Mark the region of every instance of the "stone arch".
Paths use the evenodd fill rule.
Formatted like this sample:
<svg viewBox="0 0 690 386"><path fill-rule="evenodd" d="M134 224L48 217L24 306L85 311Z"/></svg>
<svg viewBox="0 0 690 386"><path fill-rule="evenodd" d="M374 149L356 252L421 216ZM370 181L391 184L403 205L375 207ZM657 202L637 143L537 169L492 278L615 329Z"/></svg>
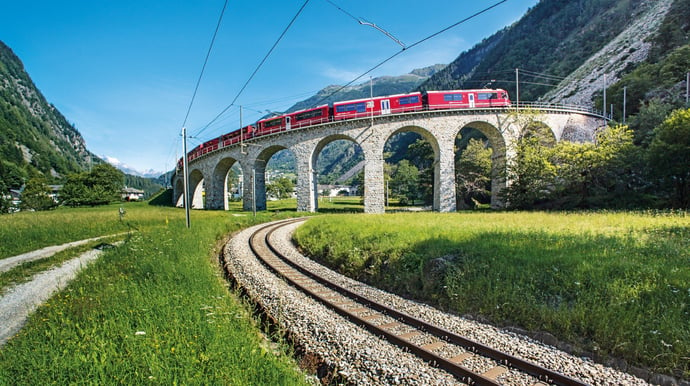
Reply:
<svg viewBox="0 0 690 386"><path fill-rule="evenodd" d="M310 164L312 169L313 187L314 191L313 196L313 210L318 211L318 197L319 193L318 188L318 175L316 169L319 157L324 149L333 142L341 140L348 141L355 145L359 150L363 151L361 145L353 138L344 134L333 134L335 135L330 135L323 138L316 144L311 155Z"/></svg>
<svg viewBox="0 0 690 386"><path fill-rule="evenodd" d="M173 191L174 195L173 202L176 207L184 207L184 182L183 177L178 175L174 179L174 187Z"/></svg>
<svg viewBox="0 0 690 386"><path fill-rule="evenodd" d="M522 129L518 141L524 138L535 137L539 138L541 144L549 147L553 146L557 143L558 139L556 136L556 134L550 126L543 122L538 120L532 120L524 125Z"/></svg>
<svg viewBox="0 0 690 386"><path fill-rule="evenodd" d="M566 141L578 143L582 143L593 142L593 138L592 134L575 125L566 125L563 129L562 135L560 139L562 141Z"/></svg>
<svg viewBox="0 0 690 386"><path fill-rule="evenodd" d="M228 210L228 175L230 170L237 161L237 160L231 157L227 157L221 159L215 166L211 175L211 183L208 185L212 186L212 191L206 192L207 206L212 209L219 209Z"/></svg>
<svg viewBox="0 0 690 386"><path fill-rule="evenodd" d="M249 199L243 199L243 208L246 210L254 210L261 211L267 209L266 184L266 167L271 158L278 152L282 150L286 150L290 151L290 149L281 145L271 145L261 150L257 156L247 164L248 170L243 169L244 176L244 192L243 197L249 197Z"/></svg>
<svg viewBox="0 0 690 386"><path fill-rule="evenodd" d="M190 199L190 209L204 209L204 175L199 169L195 169L190 172L189 179L189 187L191 201Z"/></svg>
<svg viewBox="0 0 690 386"><path fill-rule="evenodd" d="M499 193L506 187L507 155L507 143L506 139L498 128L489 122L483 121L471 121L458 128L455 134L454 138L458 136L463 128L470 127L479 131L488 139L493 151L492 155L491 180L491 208L500 208L504 206ZM455 179L455 172L453 172L453 179Z"/></svg>
<svg viewBox="0 0 690 386"><path fill-rule="evenodd" d="M440 140L429 130L418 125L404 125L390 132L386 137L380 150L382 158L385 145L395 135L406 132L411 132L419 135L429 143L434 153L434 158L432 166L434 170L433 175L433 210L438 211L451 211L455 210L455 203L452 204L452 209L449 210L446 195L441 194L448 189L449 184L444 184L444 180L448 179L443 177L446 175L449 167L452 174L452 161L450 166L448 163L443 161L447 159L446 149L442 148ZM453 187L453 201L454 199L454 185L451 181L449 185Z"/></svg>

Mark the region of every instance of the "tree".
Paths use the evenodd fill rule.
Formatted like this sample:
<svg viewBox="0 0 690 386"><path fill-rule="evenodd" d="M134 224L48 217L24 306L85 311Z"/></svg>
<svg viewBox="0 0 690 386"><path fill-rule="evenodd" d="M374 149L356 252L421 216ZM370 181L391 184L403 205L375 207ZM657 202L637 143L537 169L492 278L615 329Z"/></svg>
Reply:
<svg viewBox="0 0 690 386"><path fill-rule="evenodd" d="M669 189L672 195L671 205L688 209L690 204L690 109L676 110L658 127L654 131L654 138L651 143L648 152L648 158L650 165L656 176L660 179L663 188Z"/></svg>
<svg viewBox="0 0 690 386"><path fill-rule="evenodd" d="M285 177L281 177L276 179L272 182L267 185L266 190L269 195L279 199L285 199L289 198L293 191L295 187L293 181L289 178Z"/></svg>
<svg viewBox="0 0 690 386"><path fill-rule="evenodd" d="M661 124L666 119L673 109L673 106L658 99L651 99L640 107L639 112L630 119L630 128L635 132L635 143L645 148L649 146L653 138L653 130Z"/></svg>
<svg viewBox="0 0 690 386"><path fill-rule="evenodd" d="M9 213L11 209L11 198L9 194L9 190L0 178L0 214Z"/></svg>
<svg viewBox="0 0 690 386"><path fill-rule="evenodd" d="M399 198L401 204L404 205L412 204L415 199L419 197L419 171L417 167L413 165L407 160L401 160L393 170L389 186L395 197Z"/></svg>
<svg viewBox="0 0 690 386"><path fill-rule="evenodd" d="M46 210L54 208L57 204L50 196L51 191L46 183L44 178L40 177L29 179L27 182L21 197L20 208L24 210L28 209L37 210Z"/></svg>
<svg viewBox="0 0 690 386"><path fill-rule="evenodd" d="M414 166L418 168L419 174L417 190L417 197L425 202L425 204L431 204L433 201L434 179L434 160L435 156L434 151L431 145L427 140L420 138L408 146L407 154L406 156Z"/></svg>
<svg viewBox="0 0 690 386"><path fill-rule="evenodd" d="M607 128L597 133L595 143L575 143L562 141L553 149L552 162L556 167L557 177L554 192L554 199L558 199L560 207L598 208L605 207L613 207L624 208L636 205L637 200L634 179L638 177L639 172L632 169L633 165L641 167L636 160L637 149L633 143L633 132L626 126L619 125Z"/></svg>
<svg viewBox="0 0 690 386"><path fill-rule="evenodd" d="M484 202L490 197L491 169L492 164L491 157L493 152L491 148L486 146L483 140L476 139L470 139L465 150L463 151L456 164L457 198L459 208L466 207L473 207L475 202Z"/></svg>
<svg viewBox="0 0 690 386"><path fill-rule="evenodd" d="M507 177L509 184L501 193L508 206L514 209L528 209L549 199L555 184L556 167L550 160L552 152L548 147L542 145L538 136L529 136L518 141L516 158L509 163Z"/></svg>
<svg viewBox="0 0 690 386"><path fill-rule="evenodd" d="M64 185L60 195L62 204L72 206L91 205L91 206L107 204L121 199L121 193L124 183L124 174L112 166L104 163L93 167L92 171L87 173L77 173L68 175L67 180Z"/></svg>
<svg viewBox="0 0 690 386"><path fill-rule="evenodd" d="M97 193L101 203L106 204L113 201L117 201L121 199L121 192L124 185L124 175L121 171L109 164L105 163L102 163L94 166L89 174L88 183L89 187L96 193Z"/></svg>

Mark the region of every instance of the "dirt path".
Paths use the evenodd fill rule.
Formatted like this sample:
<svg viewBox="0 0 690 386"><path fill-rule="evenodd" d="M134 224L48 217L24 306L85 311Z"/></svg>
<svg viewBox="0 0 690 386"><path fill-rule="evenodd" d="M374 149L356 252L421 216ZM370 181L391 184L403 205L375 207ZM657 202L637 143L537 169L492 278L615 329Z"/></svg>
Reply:
<svg viewBox="0 0 690 386"><path fill-rule="evenodd" d="M9 288L0 299L0 347L19 331L25 323L29 315L41 304L48 299L56 292L65 288L70 281L75 278L78 272L88 264L98 258L103 250L93 249L75 258L65 262L58 266L37 274L28 282ZM28 259L37 259L42 257L29 257ZM39 252L53 247L49 247L35 252ZM31 256L34 252L26 254ZM63 247L65 244L54 248ZM94 240L90 239L82 242Z"/></svg>
<svg viewBox="0 0 690 386"><path fill-rule="evenodd" d="M57 253L69 248L85 244L89 242L109 237L121 235L126 233L120 233L118 234L103 236L66 243L61 245L51 246L19 255L6 258L0 260L0 273L6 272L19 265L24 263L49 257Z"/></svg>

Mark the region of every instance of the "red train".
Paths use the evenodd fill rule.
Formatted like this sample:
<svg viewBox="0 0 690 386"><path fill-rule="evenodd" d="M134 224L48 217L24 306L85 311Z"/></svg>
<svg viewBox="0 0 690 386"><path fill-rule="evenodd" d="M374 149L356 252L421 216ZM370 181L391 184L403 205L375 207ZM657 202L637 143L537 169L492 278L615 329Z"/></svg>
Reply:
<svg viewBox="0 0 690 386"><path fill-rule="evenodd" d="M326 105L262 119L254 125L250 125L205 142L188 153L188 160L190 161L202 155L222 147L233 145L247 139L279 132L340 120L360 118L390 114L396 114L426 110L453 109L479 109L497 107L509 107L511 103L507 91L500 89L474 89L472 90L455 90L416 92L412 93L334 102L332 106ZM182 164L182 158L178 163L178 169Z"/></svg>

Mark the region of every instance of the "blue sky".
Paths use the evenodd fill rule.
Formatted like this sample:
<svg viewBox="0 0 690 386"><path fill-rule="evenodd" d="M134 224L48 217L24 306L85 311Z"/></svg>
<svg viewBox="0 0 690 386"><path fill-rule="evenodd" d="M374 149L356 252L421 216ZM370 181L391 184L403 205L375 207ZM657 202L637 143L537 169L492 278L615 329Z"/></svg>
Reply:
<svg viewBox="0 0 690 386"><path fill-rule="evenodd" d="M188 0L38 1L4 1L0 15L0 39L15 52L46 99L57 107L85 138L88 149L98 155L112 157L138 170L170 171L182 153L180 131L225 0ZM311 0L235 103L243 106L243 124L253 122L268 111L282 111L329 85L347 83L400 50L401 46L374 28L363 26L330 3L336 4L353 16L380 26L408 46L499 1L495 0L468 1L464 0L394 1L372 0ZM245 83L305 1L229 1L217 37L186 124L189 134L198 136L189 140L189 147L239 127L239 107L233 106L212 124L207 125L235 99ZM363 78L358 83L383 75L402 75L414 69L451 61L478 42L518 19L539 0L510 0L472 20L408 50Z"/></svg>

